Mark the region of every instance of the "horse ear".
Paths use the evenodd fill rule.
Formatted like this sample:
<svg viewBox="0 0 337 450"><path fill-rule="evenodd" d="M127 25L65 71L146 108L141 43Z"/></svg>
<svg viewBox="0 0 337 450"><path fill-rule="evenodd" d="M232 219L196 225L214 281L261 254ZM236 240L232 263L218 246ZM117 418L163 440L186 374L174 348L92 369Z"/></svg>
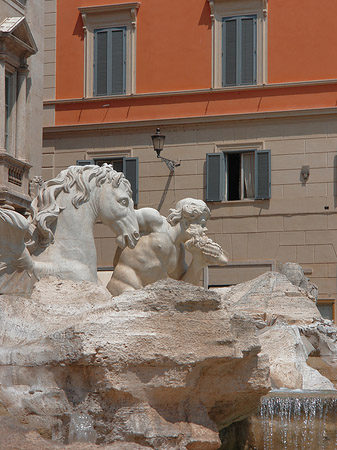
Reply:
<svg viewBox="0 0 337 450"><path fill-rule="evenodd" d="M118 174L114 177L114 180L116 187L120 187L119 186L123 178L125 178L124 174L121 171L120 173L116 173Z"/></svg>

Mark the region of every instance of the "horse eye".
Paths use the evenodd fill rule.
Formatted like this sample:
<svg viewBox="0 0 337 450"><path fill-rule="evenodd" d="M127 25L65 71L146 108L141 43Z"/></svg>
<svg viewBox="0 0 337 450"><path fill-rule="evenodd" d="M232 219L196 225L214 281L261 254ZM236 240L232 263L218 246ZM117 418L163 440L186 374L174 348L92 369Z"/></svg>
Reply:
<svg viewBox="0 0 337 450"><path fill-rule="evenodd" d="M121 205L126 206L128 206L129 201L127 200L129 199L124 198L119 201Z"/></svg>

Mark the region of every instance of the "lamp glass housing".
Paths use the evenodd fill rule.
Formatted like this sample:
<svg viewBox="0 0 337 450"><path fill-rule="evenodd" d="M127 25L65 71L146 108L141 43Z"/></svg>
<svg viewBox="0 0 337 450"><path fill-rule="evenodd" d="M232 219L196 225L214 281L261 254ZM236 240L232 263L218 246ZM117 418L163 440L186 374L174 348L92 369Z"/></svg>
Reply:
<svg viewBox="0 0 337 450"><path fill-rule="evenodd" d="M161 134L160 129L161 128L157 128L156 132L157 133L151 136L153 144L154 149L157 153L158 158L160 154L163 149L166 136Z"/></svg>

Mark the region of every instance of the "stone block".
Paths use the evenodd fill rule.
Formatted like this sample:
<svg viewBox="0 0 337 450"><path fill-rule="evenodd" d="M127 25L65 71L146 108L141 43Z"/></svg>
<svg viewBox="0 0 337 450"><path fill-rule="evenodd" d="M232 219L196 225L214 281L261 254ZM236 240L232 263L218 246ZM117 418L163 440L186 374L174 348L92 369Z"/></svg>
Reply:
<svg viewBox="0 0 337 450"><path fill-rule="evenodd" d="M283 198L283 186L281 185L273 185L272 183L271 190L271 197L272 199L279 198Z"/></svg>
<svg viewBox="0 0 337 450"><path fill-rule="evenodd" d="M301 182L300 174L300 170L295 170L291 169L287 170L273 170L272 168L272 172L271 177L273 185L278 185L278 184L282 185L291 184L297 184Z"/></svg>
<svg viewBox="0 0 337 450"><path fill-rule="evenodd" d="M267 233L252 233L248 235L248 259L252 260L263 259L268 259L266 260L275 259L276 254L279 247L279 232L269 232Z"/></svg>
<svg viewBox="0 0 337 450"><path fill-rule="evenodd" d="M327 183L307 183L305 187L305 196L308 197L322 197L326 198L327 196Z"/></svg>
<svg viewBox="0 0 337 450"><path fill-rule="evenodd" d="M332 244L328 245L315 245L314 248L314 262L317 263L327 263L331 262L335 263L337 261L336 254L334 248Z"/></svg>
<svg viewBox="0 0 337 450"><path fill-rule="evenodd" d="M56 12L48 12L50 11L46 12L44 18L45 16L45 26L54 25L56 24Z"/></svg>
<svg viewBox="0 0 337 450"><path fill-rule="evenodd" d="M44 86L46 89L51 88L55 88L56 83L56 79L55 75L47 75L45 76L44 77Z"/></svg>
<svg viewBox="0 0 337 450"><path fill-rule="evenodd" d="M232 249L233 259L234 261L238 261L247 260L248 256L248 234L232 234Z"/></svg>
<svg viewBox="0 0 337 450"><path fill-rule="evenodd" d="M54 37L50 37L52 38L46 38L44 41L44 50L47 51L51 50L55 51L56 49L56 38Z"/></svg>
<svg viewBox="0 0 337 450"><path fill-rule="evenodd" d="M150 202L149 197L149 192L147 192L141 191L140 193L139 191L139 196L138 201L139 199L138 206L139 208L146 207L148 206Z"/></svg>
<svg viewBox="0 0 337 450"><path fill-rule="evenodd" d="M185 175L181 176L175 176L175 189L179 190L182 189L196 189L202 186L203 186L204 177L201 175Z"/></svg>
<svg viewBox="0 0 337 450"><path fill-rule="evenodd" d="M314 246L312 245L307 245L303 246L297 246L296 250L297 260L298 264L306 263L306 264L315 262L314 261Z"/></svg>
<svg viewBox="0 0 337 450"><path fill-rule="evenodd" d="M313 168L311 169L310 170L310 175L309 180L310 178L310 183L318 183L333 182L334 180L334 172L333 168L329 168L317 169Z"/></svg>
<svg viewBox="0 0 337 450"><path fill-rule="evenodd" d="M222 219L215 218L211 218L207 221L207 225L206 225L209 232L210 233L216 233L221 234L222 232Z"/></svg>
<svg viewBox="0 0 337 450"><path fill-rule="evenodd" d="M55 38L56 36L56 23L51 23L53 24L46 25L44 29L44 38Z"/></svg>
<svg viewBox="0 0 337 450"><path fill-rule="evenodd" d="M55 109L54 105L46 105L43 110L43 125L46 126L54 126L55 124Z"/></svg>
<svg viewBox="0 0 337 450"><path fill-rule="evenodd" d="M330 229L337 230L337 213L333 211L334 212L329 213L327 217L328 217L328 229Z"/></svg>
<svg viewBox="0 0 337 450"><path fill-rule="evenodd" d="M288 155L272 155L272 166L273 170L279 170L298 169L300 170L303 165L307 165L311 168L323 168L327 167L327 154L311 154L307 155L299 154L292 154Z"/></svg>
<svg viewBox="0 0 337 450"><path fill-rule="evenodd" d="M323 231L306 231L305 235L306 237L306 244L331 244L335 246L336 248L337 240L337 234L335 230L325 230Z"/></svg>
<svg viewBox="0 0 337 450"><path fill-rule="evenodd" d="M337 138L330 138L325 137L321 138L315 138L307 139L306 141L305 148L305 152L308 153L321 153L336 152L337 146Z"/></svg>
<svg viewBox="0 0 337 450"><path fill-rule="evenodd" d="M53 168L54 160L54 154L50 154L44 153L42 155L42 167L47 168Z"/></svg>
<svg viewBox="0 0 337 450"><path fill-rule="evenodd" d="M325 294L336 292L336 279L334 278L320 278L312 277L311 281L317 285L318 287L319 294L321 297L324 293Z"/></svg>
<svg viewBox="0 0 337 450"><path fill-rule="evenodd" d="M87 159L86 154L84 151L76 151L72 152L56 152L54 158L55 169L66 167L72 165L76 165L76 161L79 160L83 160Z"/></svg>
<svg viewBox="0 0 337 450"><path fill-rule="evenodd" d="M56 65L55 62L51 62L49 63L45 63L44 66L44 75L47 76L55 76L56 69Z"/></svg>
<svg viewBox="0 0 337 450"><path fill-rule="evenodd" d="M299 184L284 185L283 188L283 192L284 198L304 198L306 195L306 189L305 185L298 183Z"/></svg>
<svg viewBox="0 0 337 450"><path fill-rule="evenodd" d="M275 257L278 261L283 263L288 262L296 262L296 246L292 246L289 245L285 246L280 246L277 251Z"/></svg>
<svg viewBox="0 0 337 450"><path fill-rule="evenodd" d="M223 227L222 229L223 233L240 233L257 232L257 217L241 217L239 218L224 218L223 221Z"/></svg>
<svg viewBox="0 0 337 450"><path fill-rule="evenodd" d="M334 263L332 263L327 265L328 269L328 277L337 278L337 265Z"/></svg>
<svg viewBox="0 0 337 450"><path fill-rule="evenodd" d="M285 140L287 137L292 138L297 138L301 139L314 136L318 138L323 138L327 136L327 128L326 124L324 120L320 120L316 118L312 119L305 119L305 120L293 118L284 121L284 133Z"/></svg>
<svg viewBox="0 0 337 450"><path fill-rule="evenodd" d="M42 166L42 173L41 173L43 180L47 181L48 180L54 177L54 173L52 168L43 168Z"/></svg>
<svg viewBox="0 0 337 450"><path fill-rule="evenodd" d="M258 232L279 231L283 231L283 216L259 216L257 220L257 230Z"/></svg>
<svg viewBox="0 0 337 450"><path fill-rule="evenodd" d="M273 157L277 155L289 155L300 154L298 155L304 154L305 150L305 140L297 139L295 140L287 139L276 141L275 140L270 142L266 141L265 144L266 148L270 148L272 153Z"/></svg>
<svg viewBox="0 0 337 450"><path fill-rule="evenodd" d="M312 275L307 276L311 279L313 277L320 277L318 278L325 277L330 277L328 267L331 265L327 264L314 264L309 267L312 267ZM305 269L305 265L301 267L303 267L303 269Z"/></svg>
<svg viewBox="0 0 337 450"><path fill-rule="evenodd" d="M151 175L149 174L154 172L151 171L150 173L150 165L151 164L147 163L140 162L139 165L139 178L147 178Z"/></svg>
<svg viewBox="0 0 337 450"><path fill-rule="evenodd" d="M294 215L289 217L285 216L284 219L284 231L309 230L327 230L327 215L321 214L305 214L303 215Z"/></svg>
<svg viewBox="0 0 337 450"><path fill-rule="evenodd" d="M280 244L281 246L288 245L304 245L305 243L305 232L303 231L295 231L291 232L285 231L281 233L280 234Z"/></svg>

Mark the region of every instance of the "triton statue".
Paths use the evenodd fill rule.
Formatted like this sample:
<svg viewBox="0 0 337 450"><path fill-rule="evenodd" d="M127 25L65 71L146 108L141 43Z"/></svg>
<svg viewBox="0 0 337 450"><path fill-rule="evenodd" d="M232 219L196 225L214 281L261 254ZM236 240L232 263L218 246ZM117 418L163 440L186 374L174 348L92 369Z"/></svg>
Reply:
<svg viewBox="0 0 337 450"><path fill-rule="evenodd" d="M154 282L168 277L198 285L201 277L202 269L209 265L225 265L228 260L221 247L205 236L205 226L211 212L203 201L190 198L186 198L178 202L175 209L171 209L167 219L156 210L151 208L143 208L136 211L141 237L135 249L117 249L114 261L115 270L106 288L115 296L127 291L141 288ZM185 260L185 249L192 254L192 262L188 268Z"/></svg>

